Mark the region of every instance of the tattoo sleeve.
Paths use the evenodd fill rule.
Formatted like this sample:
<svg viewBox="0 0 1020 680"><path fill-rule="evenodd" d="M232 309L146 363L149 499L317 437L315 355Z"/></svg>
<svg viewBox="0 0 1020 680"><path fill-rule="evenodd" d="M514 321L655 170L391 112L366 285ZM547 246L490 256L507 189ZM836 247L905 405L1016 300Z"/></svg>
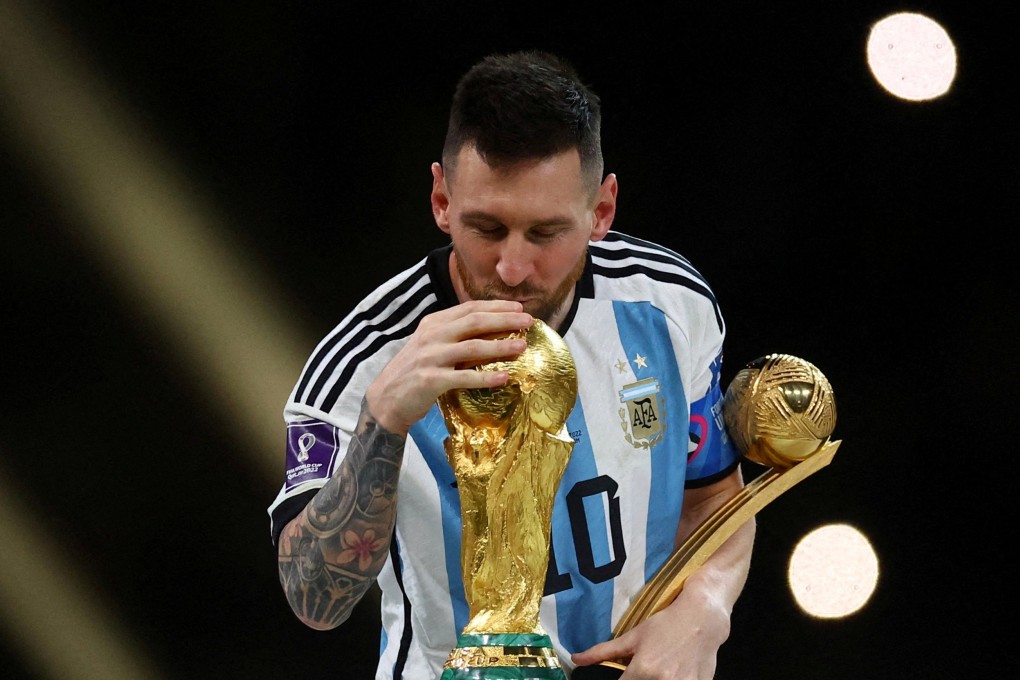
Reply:
<svg viewBox="0 0 1020 680"><path fill-rule="evenodd" d="M405 440L404 436L391 433L374 421L363 399L360 419L344 459L329 481L321 488L301 514L289 523L281 534L278 556L279 576L289 604L300 619L313 628L333 628L347 619L354 607L377 577L387 557L396 513L397 484Z"/></svg>

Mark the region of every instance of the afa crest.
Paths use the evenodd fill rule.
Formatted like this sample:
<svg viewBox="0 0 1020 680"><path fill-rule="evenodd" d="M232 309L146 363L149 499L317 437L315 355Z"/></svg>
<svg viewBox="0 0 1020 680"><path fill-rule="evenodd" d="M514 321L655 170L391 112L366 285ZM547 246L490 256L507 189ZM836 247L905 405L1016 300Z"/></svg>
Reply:
<svg viewBox="0 0 1020 680"><path fill-rule="evenodd" d="M661 393L661 385L656 378L648 378L626 385L618 393L623 406L618 410L626 441L636 448L651 448L663 438L666 429L664 399Z"/></svg>

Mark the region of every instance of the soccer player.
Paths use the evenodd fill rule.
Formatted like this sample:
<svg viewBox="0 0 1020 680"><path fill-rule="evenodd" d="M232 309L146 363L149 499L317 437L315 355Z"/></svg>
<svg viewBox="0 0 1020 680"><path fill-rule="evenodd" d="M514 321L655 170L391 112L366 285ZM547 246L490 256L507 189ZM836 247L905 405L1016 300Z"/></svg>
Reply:
<svg viewBox="0 0 1020 680"><path fill-rule="evenodd" d="M731 612L747 578L755 523L748 521L690 577L674 602L615 640L611 630L636 594L694 527L743 488L739 458L722 425L720 374L725 325L709 284L686 259L665 247L612 230L617 204L618 178L604 172L600 136L600 101L568 62L553 54L526 51L485 57L461 77L454 95L441 163L433 163L431 203L436 224L451 240L368 295L317 345L283 409L287 429L286 478L269 511L283 589L296 617L316 630L342 624L375 579L380 586L382 631L377 678L437 678L469 615L462 580L458 489L442 443L449 436L436 400L451 388L496 388L507 381L506 371L471 368L522 353L525 340L504 337L541 319L562 336L575 360L579 394L566 426L575 443L553 504L550 553L539 618L566 670L614 659L629 659L626 678L712 678L719 648L728 637Z"/></svg>

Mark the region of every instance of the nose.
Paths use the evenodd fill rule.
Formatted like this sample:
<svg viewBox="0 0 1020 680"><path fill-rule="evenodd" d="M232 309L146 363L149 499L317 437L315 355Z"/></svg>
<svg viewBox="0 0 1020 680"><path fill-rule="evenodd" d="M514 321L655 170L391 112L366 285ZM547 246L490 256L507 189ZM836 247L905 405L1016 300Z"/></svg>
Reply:
<svg viewBox="0 0 1020 680"><path fill-rule="evenodd" d="M506 286L515 287L521 284L532 274L534 269L533 254L533 248L524 238L511 236L502 243L496 268L497 274Z"/></svg>

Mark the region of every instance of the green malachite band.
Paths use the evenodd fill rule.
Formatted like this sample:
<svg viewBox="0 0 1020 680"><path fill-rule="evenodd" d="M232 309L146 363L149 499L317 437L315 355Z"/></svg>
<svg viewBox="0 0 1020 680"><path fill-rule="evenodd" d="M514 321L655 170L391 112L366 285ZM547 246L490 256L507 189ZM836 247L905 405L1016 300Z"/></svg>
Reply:
<svg viewBox="0 0 1020 680"><path fill-rule="evenodd" d="M467 660L463 657L457 659L457 667L445 667L440 680L566 680L566 675L555 658L550 638L546 635L526 633L503 633L499 634L464 634L459 636L457 648L451 652L451 662L458 657L458 649L469 656L482 648L492 651L506 663L528 663L528 665L462 665ZM530 659L531 663L525 661L523 657L540 657ZM543 659L550 661L553 665L548 665ZM515 657L522 657L517 662Z"/></svg>
<svg viewBox="0 0 1020 680"><path fill-rule="evenodd" d="M477 668L445 669L440 680L567 680L562 668L529 668L493 667L491 668Z"/></svg>
<svg viewBox="0 0 1020 680"><path fill-rule="evenodd" d="M496 646L515 647L541 647L552 648L552 643L548 635L541 635L530 633L501 633L499 634L463 634L459 636L457 646L462 647Z"/></svg>

